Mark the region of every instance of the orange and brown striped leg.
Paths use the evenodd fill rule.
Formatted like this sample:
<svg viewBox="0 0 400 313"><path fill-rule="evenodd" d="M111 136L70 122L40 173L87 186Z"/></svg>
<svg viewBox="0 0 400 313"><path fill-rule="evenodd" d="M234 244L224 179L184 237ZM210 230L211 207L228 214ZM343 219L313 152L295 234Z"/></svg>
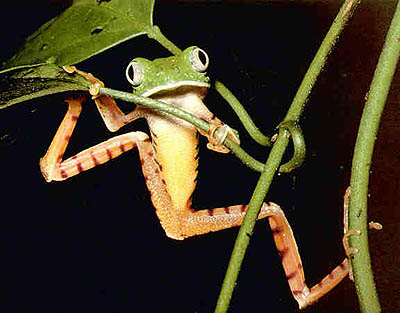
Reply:
<svg viewBox="0 0 400 313"><path fill-rule="evenodd" d="M270 202L263 204L259 214L258 219L268 217L273 234L275 243L282 259L282 264L287 277L290 288L294 297L298 303L300 308L304 308L316 301L336 286L349 273L349 264L347 258L319 283L310 289L306 286L302 264L297 245L291 228L281 208L276 204ZM241 225L248 205L239 205L222 208L218 208L206 210L194 211L191 207L189 202L187 208L184 212L180 212L173 207L172 203L165 192L165 188L159 188L163 182L153 183L158 179L162 178L158 175L156 178L153 174L154 180L146 180L151 194L152 200L161 223L167 235L171 238L181 240L193 236L221 230ZM159 186L153 189L152 186Z"/></svg>
<svg viewBox="0 0 400 313"><path fill-rule="evenodd" d="M89 91L93 98L96 104L98 110L106 126L111 132L115 132L123 126L141 117L142 110L134 110L127 114L123 113L120 109L116 103L113 98L106 96L98 96L100 87L104 87L104 83L90 73L85 72L77 69L73 66L67 66L63 68L69 73L76 73L82 76L87 80L93 84Z"/></svg>
<svg viewBox="0 0 400 313"><path fill-rule="evenodd" d="M182 215L178 224L179 230L175 225L174 233L175 233L173 238L178 239L184 239L191 236L204 234L209 232L213 232L241 225L245 215L248 205L233 205L233 206L195 211L191 207ZM268 202L270 203L264 203L257 218L260 219L267 217L272 209L278 205ZM171 236L171 229L170 232L169 236Z"/></svg>
<svg viewBox="0 0 400 313"><path fill-rule="evenodd" d="M138 145L138 142L146 141L150 141L148 135L142 132L133 132L115 137L83 151L68 159L63 161L63 156L81 111L81 107L84 97L73 99L67 99L69 106L66 114L58 129L56 134L45 155L40 161L40 167L43 175L48 182L55 180L63 180L115 158Z"/></svg>
<svg viewBox="0 0 400 313"><path fill-rule="evenodd" d="M142 114L143 110L136 109L131 112L127 114L123 113L113 99L107 96L100 96L94 98L97 108L106 126L111 132L115 132L123 126L143 116Z"/></svg>
<svg viewBox="0 0 400 313"><path fill-rule="evenodd" d="M320 282L310 289L306 286L302 264L297 245L291 228L283 212L279 206L277 206L270 210L269 221L273 234L275 243L280 255L281 255L282 263L292 293L299 305L300 309L304 308L316 301L336 286L342 279L348 275L349 271L349 264L347 258Z"/></svg>
<svg viewBox="0 0 400 313"><path fill-rule="evenodd" d="M258 219L268 217L273 234L275 243L282 259L282 264L287 277L290 288L294 297L298 303L300 308L304 308L316 301L336 286L349 273L349 264L347 258L319 283L310 289L306 286L302 264L297 245L291 228L281 208L276 204L269 202L262 205ZM211 231L215 231L240 225L243 219L247 206L243 205L209 210L203 210L195 212L191 212L183 221L180 225L182 230L181 234L185 237L201 234Z"/></svg>

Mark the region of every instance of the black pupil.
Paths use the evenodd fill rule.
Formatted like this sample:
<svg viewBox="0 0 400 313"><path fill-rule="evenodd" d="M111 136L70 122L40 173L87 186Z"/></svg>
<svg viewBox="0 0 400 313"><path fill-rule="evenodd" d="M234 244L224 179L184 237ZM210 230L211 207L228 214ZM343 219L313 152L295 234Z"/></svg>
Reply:
<svg viewBox="0 0 400 313"><path fill-rule="evenodd" d="M203 65L205 65L207 63L207 59L205 53L201 51L198 51L198 58Z"/></svg>
<svg viewBox="0 0 400 313"><path fill-rule="evenodd" d="M129 75L131 78L133 82L135 79L135 75L134 66L133 63L130 67Z"/></svg>

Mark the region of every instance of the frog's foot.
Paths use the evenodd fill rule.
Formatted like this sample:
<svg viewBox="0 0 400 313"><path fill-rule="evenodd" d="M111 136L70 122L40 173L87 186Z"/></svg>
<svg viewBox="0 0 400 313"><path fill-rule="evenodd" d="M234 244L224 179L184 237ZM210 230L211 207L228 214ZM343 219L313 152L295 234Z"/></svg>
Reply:
<svg viewBox="0 0 400 313"><path fill-rule="evenodd" d="M358 236L362 233L361 232L360 230L347 230L344 235L342 240L343 242L343 244L347 257L351 257L353 255L358 253L358 249L350 246L350 244L348 240L350 236Z"/></svg>
<svg viewBox="0 0 400 313"><path fill-rule="evenodd" d="M346 255L349 260L351 256L356 254L359 252L357 248L350 246L349 240L348 240L350 236L361 236L361 230L355 230L349 229L348 213L349 209L349 202L351 190L349 186L346 190L344 197L344 221L343 219L344 225L344 235L342 239L344 250L345 248ZM379 230L383 229L383 225L377 222L372 221L368 223L369 229ZM350 265L349 270L349 278L353 281L354 279L352 269Z"/></svg>
<svg viewBox="0 0 400 313"><path fill-rule="evenodd" d="M348 240L350 236L358 236L362 233L361 232L360 230L346 230L342 240L343 240L343 245L348 259L353 255L357 254L360 251L356 248L350 246L349 240ZM369 226L370 229L380 230L384 227L379 223L375 222L371 222L370 221ZM351 267L351 265L349 268L349 277L353 282L354 280L353 272Z"/></svg>
<svg viewBox="0 0 400 313"><path fill-rule="evenodd" d="M350 236L358 236L362 233L361 232L360 230L345 230L345 233L342 240L343 240L343 244L347 257L348 258L349 258L353 255L357 254L359 252L357 248L353 247L350 246L349 240L348 240ZM368 225L369 225L369 229L380 230L384 229L381 223L371 221ZM351 266L349 269L349 278L353 281L354 281L353 272Z"/></svg>
<svg viewBox="0 0 400 313"><path fill-rule="evenodd" d="M92 99L95 99L99 97L100 89L104 87L104 83L90 73L87 73L83 71L79 70L74 66L63 66L63 68L68 74L76 73L82 76L87 80L93 84L89 87L89 92L92 96Z"/></svg>
<svg viewBox="0 0 400 313"><path fill-rule="evenodd" d="M360 230L346 230L344 235L342 239L343 245L344 248L346 253L347 259L350 259L351 256L356 254L359 252L357 248L353 247L351 247L349 242L348 240L350 236L358 236L362 233L361 232ZM349 266L349 273L348 273L350 280L354 281L354 278L352 268L353 267Z"/></svg>
<svg viewBox="0 0 400 313"><path fill-rule="evenodd" d="M211 124L208 133L205 134L209 141L207 148L214 151L221 153L228 153L231 151L223 145L224 142L227 137L236 143L240 145L240 141L238 136L232 128L225 124L219 123L215 124Z"/></svg>

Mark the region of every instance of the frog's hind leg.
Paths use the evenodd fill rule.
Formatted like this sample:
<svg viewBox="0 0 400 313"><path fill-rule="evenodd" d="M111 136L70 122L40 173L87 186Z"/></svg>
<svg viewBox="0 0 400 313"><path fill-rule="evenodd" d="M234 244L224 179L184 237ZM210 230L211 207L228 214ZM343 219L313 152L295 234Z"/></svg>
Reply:
<svg viewBox="0 0 400 313"><path fill-rule="evenodd" d="M258 219L268 217L270 226L272 230L275 243L281 257L284 270L293 296L298 303L301 309L316 301L336 286L349 272L349 263L347 258L319 283L310 289L306 285L302 264L297 245L291 228L281 208L276 204L270 202L262 204ZM180 240L184 239L188 237L229 228L235 226L239 226L242 222L248 205L236 205L222 208L194 211L191 207L190 199L185 212L180 213L174 211L171 200L165 192L165 188L152 189L152 183L147 179L148 188L152 191L151 196L158 216L164 229L169 237ZM157 182L155 185L161 186L163 182ZM161 179L158 174L157 179Z"/></svg>
<svg viewBox="0 0 400 313"><path fill-rule="evenodd" d="M310 289L306 285L301 259L295 239L291 228L282 209L276 204L269 202L262 205L258 219L268 217L270 226L273 234L276 247L281 257L281 261L293 296L298 303L300 308L304 308L316 301L336 286L349 272L349 261L346 259L316 285ZM185 235L190 235L197 234L206 230L213 231L230 227L240 225L243 219L244 212L247 210L248 205L242 205L210 210L202 210L190 213L182 228L186 232Z"/></svg>
<svg viewBox="0 0 400 313"><path fill-rule="evenodd" d="M192 208L190 206L180 225L181 235L186 238L194 235L198 235L210 232L213 232L241 225L247 209L249 205L234 205L230 206L196 211ZM272 203L264 203L257 218L260 219L267 217L271 209L278 205Z"/></svg>
<svg viewBox="0 0 400 313"><path fill-rule="evenodd" d="M335 268L324 278L317 284L310 289L307 286L305 282L305 278L300 255L298 249L292 230L285 216L283 211L279 206L275 205L274 207L270 207L268 216L271 229L272 230L276 247L281 257L281 261L293 296L298 303L300 309L304 308L313 303L330 291L348 275L350 266L347 258Z"/></svg>
<svg viewBox="0 0 400 313"><path fill-rule="evenodd" d="M111 160L139 145L151 150L151 145L149 137L144 132L133 132L117 136L85 150L63 161L63 156L69 142L82 108L81 104L86 97L79 98L65 100L69 103L67 112L56 133L45 155L40 161L40 167L43 175L48 182L54 180L58 181L63 180Z"/></svg>

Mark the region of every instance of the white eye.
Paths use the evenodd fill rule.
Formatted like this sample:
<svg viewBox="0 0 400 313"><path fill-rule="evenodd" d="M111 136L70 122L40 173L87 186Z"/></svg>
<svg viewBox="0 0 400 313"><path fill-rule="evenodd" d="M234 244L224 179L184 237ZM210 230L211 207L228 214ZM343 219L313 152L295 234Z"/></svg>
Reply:
<svg viewBox="0 0 400 313"><path fill-rule="evenodd" d="M205 71L207 68L209 63L209 59L207 53L203 50L199 48L195 47L191 52L191 62L192 66L196 71L201 72Z"/></svg>
<svg viewBox="0 0 400 313"><path fill-rule="evenodd" d="M135 61L131 61L133 62L130 62L126 69L126 77L129 82L135 87L140 86L138 85L142 84L144 78L143 69L139 62Z"/></svg>

